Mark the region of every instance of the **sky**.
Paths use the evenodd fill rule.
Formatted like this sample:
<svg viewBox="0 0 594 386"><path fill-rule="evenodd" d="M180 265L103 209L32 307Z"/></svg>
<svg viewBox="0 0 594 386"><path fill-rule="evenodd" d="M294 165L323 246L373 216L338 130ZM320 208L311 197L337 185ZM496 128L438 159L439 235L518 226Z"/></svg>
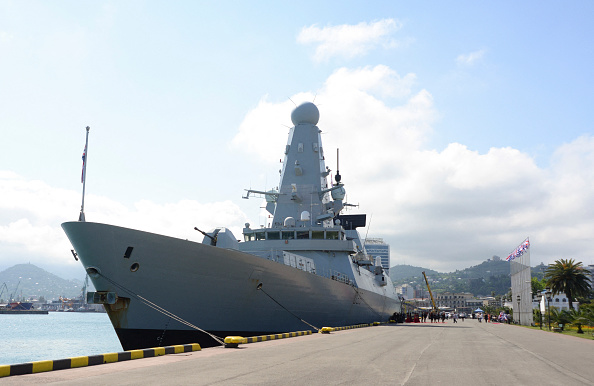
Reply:
<svg viewBox="0 0 594 386"><path fill-rule="evenodd" d="M504 258L529 236L531 265L568 258L594 265L594 23L594 1L510 1L491 2L325 1L276 2L272 1L60 1L0 0L0 271L19 263L32 263L65 278L85 278L81 264L75 261L60 223L78 220L82 196L81 172L86 126L90 126L85 205L85 219L199 241L203 238L193 228L229 227L239 239L244 223L264 224L260 199L241 200L245 189L265 190L278 186L280 165L294 106L309 100L319 106L323 145L329 155L340 149L340 170L350 203L358 205L346 214L367 213L365 236L382 238L391 246L391 265L408 264L448 272L475 265L496 255ZM336 158L328 155L325 163L335 171Z"/></svg>

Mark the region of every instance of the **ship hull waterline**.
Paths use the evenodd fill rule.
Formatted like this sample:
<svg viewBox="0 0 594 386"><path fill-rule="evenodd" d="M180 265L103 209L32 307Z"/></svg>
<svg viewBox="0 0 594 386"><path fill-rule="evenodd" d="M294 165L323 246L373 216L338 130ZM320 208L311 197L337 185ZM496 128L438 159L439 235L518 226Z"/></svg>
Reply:
<svg viewBox="0 0 594 386"><path fill-rule="evenodd" d="M89 275L97 291L114 292L120 298L117 304L106 304L105 307L124 350L176 344L200 343L204 348L218 344L215 340L203 333L147 306L142 298L199 328L222 338L229 335L253 336L314 329L310 325L320 328L326 326L339 326L388 321L392 314L401 310L399 300L321 276L243 252L111 225L87 222L66 222L62 226L87 272L96 270L97 274Z"/></svg>

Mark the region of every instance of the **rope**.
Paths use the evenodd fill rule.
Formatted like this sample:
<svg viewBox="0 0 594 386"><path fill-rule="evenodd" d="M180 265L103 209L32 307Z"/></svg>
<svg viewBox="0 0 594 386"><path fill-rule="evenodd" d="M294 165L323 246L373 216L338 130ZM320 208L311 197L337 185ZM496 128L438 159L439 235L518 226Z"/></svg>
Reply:
<svg viewBox="0 0 594 386"><path fill-rule="evenodd" d="M381 318L381 314L379 313L375 310L365 301L363 297L359 292L357 288L353 287L354 291L355 289L356 294L363 303L373 312L379 317Z"/></svg>
<svg viewBox="0 0 594 386"><path fill-rule="evenodd" d="M298 316L289 310L277 301L275 299L262 289L262 285L261 283L257 286L257 290L261 291L273 301L277 304L282 308L301 321L311 327L317 331L321 330L320 329L314 326Z"/></svg>
<svg viewBox="0 0 594 386"><path fill-rule="evenodd" d="M116 282L111 279L100 273L98 274L111 283L115 286L121 289L139 300L143 304L153 309L158 312L163 314L180 323L204 333L208 335L216 341L222 345L225 345L221 338L214 335L194 325L169 311L128 289L122 285Z"/></svg>

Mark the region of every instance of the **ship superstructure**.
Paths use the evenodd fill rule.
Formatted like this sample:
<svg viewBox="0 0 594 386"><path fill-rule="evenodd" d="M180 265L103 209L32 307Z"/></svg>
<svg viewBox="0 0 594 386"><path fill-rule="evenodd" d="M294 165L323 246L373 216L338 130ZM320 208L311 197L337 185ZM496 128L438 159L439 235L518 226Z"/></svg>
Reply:
<svg viewBox="0 0 594 386"><path fill-rule="evenodd" d="M265 228L252 228L246 223L241 242L226 228L217 228L205 233L202 243L198 243L110 225L85 222L69 222L62 225L98 292L89 294L89 301L104 304L124 349L195 342L208 346L218 343L212 336L240 335L249 336L389 320L392 314L401 310L401 305L390 279L377 259L365 252L356 228L365 226L365 214L340 215L345 205L345 189L338 169L332 184L330 169L326 167L318 122L320 110L312 103L304 103L295 109L291 116L294 126L290 130L278 189L267 191L248 190L246 197L260 196L266 199L266 208L272 217Z"/></svg>
<svg viewBox="0 0 594 386"><path fill-rule="evenodd" d="M292 112L291 118L294 125L289 131L279 188L265 192L248 189L246 198L253 194L264 195L267 203L266 209L273 217L268 228L251 229L247 223L243 231L244 243L239 244L239 250L296 267L303 270L356 285L362 267L371 271L368 267L373 267L374 280L381 286L386 286L388 278L383 269L375 264L372 258L364 253L356 227L365 226L365 215L354 215L340 216L340 212L347 204L343 201L346 194L341 175L337 169L334 185L329 182L331 171L325 164L325 157L321 139L321 131L317 126L319 119L319 109L312 103L303 103ZM341 258L336 259L337 252ZM356 275L352 267L356 267Z"/></svg>

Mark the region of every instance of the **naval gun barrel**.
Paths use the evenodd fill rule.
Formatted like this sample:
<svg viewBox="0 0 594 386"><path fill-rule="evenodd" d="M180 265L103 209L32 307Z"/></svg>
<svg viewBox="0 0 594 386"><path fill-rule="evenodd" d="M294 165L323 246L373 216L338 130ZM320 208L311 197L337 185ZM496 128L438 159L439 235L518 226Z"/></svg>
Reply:
<svg viewBox="0 0 594 386"><path fill-rule="evenodd" d="M199 232L205 236L209 238L213 241L216 242L216 239L212 236L201 230L196 227L194 227L195 230Z"/></svg>

